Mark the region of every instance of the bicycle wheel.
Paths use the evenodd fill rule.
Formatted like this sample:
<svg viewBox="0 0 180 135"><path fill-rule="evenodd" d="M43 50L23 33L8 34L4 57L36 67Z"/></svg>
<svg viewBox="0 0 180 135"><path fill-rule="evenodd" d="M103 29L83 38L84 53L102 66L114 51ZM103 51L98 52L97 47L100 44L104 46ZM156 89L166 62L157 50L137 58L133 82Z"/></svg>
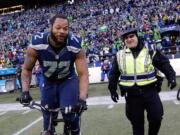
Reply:
<svg viewBox="0 0 180 135"><path fill-rule="evenodd" d="M64 123L64 131L63 135L70 135L70 125L66 123Z"/></svg>
<svg viewBox="0 0 180 135"><path fill-rule="evenodd" d="M52 132L52 133L48 131L48 132L43 133L40 135L57 135L57 133L56 132Z"/></svg>
<svg viewBox="0 0 180 135"><path fill-rule="evenodd" d="M42 131L40 135L50 135L52 134L48 131L44 131L43 133Z"/></svg>
<svg viewBox="0 0 180 135"><path fill-rule="evenodd" d="M179 90L177 92L177 100L180 100L180 87Z"/></svg>

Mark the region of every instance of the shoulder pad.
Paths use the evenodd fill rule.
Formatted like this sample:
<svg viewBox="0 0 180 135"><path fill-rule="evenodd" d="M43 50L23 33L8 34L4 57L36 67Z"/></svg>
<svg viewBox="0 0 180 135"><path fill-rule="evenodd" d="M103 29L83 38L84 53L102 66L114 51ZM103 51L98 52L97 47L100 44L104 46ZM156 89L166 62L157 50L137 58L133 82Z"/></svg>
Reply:
<svg viewBox="0 0 180 135"><path fill-rule="evenodd" d="M33 34L31 44L29 45L30 47L35 49L38 50L46 49L48 46L48 37L49 33L38 33L34 35Z"/></svg>
<svg viewBox="0 0 180 135"><path fill-rule="evenodd" d="M75 53L78 53L81 49L81 39L76 36L75 35L71 33L71 35L70 33L68 37L67 41L68 39L67 44L67 48L70 52L71 51Z"/></svg>
<svg viewBox="0 0 180 135"><path fill-rule="evenodd" d="M33 45L40 44L48 44L48 35L50 34L46 33L38 33L32 36L32 43Z"/></svg>

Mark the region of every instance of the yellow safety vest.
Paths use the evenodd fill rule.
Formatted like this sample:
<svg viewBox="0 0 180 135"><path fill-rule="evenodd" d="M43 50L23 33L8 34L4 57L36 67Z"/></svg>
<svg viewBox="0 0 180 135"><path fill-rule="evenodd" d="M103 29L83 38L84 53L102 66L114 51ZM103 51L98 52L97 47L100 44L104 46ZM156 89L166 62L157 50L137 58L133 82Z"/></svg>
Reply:
<svg viewBox="0 0 180 135"><path fill-rule="evenodd" d="M120 83L119 84L123 86L132 86L136 83L138 86L142 86L153 83L154 82L158 79L156 79L156 74L154 66L152 64L152 59L147 48L144 47L139 54L137 58L134 58L132 53L130 49L126 48L123 48L125 49L119 51L116 55L117 55L117 60L119 69L121 73L120 79ZM153 56L154 56L156 52L154 52Z"/></svg>

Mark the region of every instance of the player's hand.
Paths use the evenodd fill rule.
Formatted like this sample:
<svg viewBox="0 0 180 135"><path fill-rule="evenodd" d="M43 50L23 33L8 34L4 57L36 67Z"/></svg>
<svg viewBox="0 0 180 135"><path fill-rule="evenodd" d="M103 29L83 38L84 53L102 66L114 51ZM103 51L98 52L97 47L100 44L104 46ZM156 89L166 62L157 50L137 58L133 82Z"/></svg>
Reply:
<svg viewBox="0 0 180 135"><path fill-rule="evenodd" d="M79 99L78 103L76 104L77 112L81 114L84 110L87 110L87 105L85 100Z"/></svg>
<svg viewBox="0 0 180 135"><path fill-rule="evenodd" d="M25 106L28 106L32 100L32 98L29 92L30 91L26 91L22 92L22 93L19 100L21 101L19 102Z"/></svg>
<svg viewBox="0 0 180 135"><path fill-rule="evenodd" d="M114 90L110 90L111 98L115 103L117 103L119 99L119 97L118 93Z"/></svg>
<svg viewBox="0 0 180 135"><path fill-rule="evenodd" d="M176 87L177 83L176 85L176 80L170 80L172 81L168 81L168 88L169 86L171 90Z"/></svg>

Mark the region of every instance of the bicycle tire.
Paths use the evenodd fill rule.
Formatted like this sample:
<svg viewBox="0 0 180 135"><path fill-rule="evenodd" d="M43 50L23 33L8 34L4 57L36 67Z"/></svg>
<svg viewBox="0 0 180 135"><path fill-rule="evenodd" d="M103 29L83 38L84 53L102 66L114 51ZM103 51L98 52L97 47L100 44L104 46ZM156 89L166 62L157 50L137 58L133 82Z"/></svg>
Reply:
<svg viewBox="0 0 180 135"><path fill-rule="evenodd" d="M64 122L64 119L55 119L52 121L57 122Z"/></svg>
<svg viewBox="0 0 180 135"><path fill-rule="evenodd" d="M65 122L63 118L54 118L56 119L52 118L54 119L50 118L52 119L51 127L49 131L45 131L44 133L44 131L39 134L41 135L71 135L70 127L68 127L64 126L66 127L63 132L64 133L60 134L58 132L58 134L55 132L55 128L56 124L52 124L55 122L56 123L63 122L65 125ZM61 110L65 111L63 110L66 108L60 109L61 108L54 109L52 110L44 107L40 104L35 102L36 101L32 101L30 105L24 107L29 107L31 109L35 109L41 112L43 111L41 110L49 111L51 113L55 112L59 112ZM75 108L71 108L72 113L77 113L76 111L78 110ZM80 120L80 126L81 124L81 118ZM85 110L87 110L86 108ZM81 116L81 113L80 114Z"/></svg>
<svg viewBox="0 0 180 135"><path fill-rule="evenodd" d="M180 87L177 92L177 100L180 100Z"/></svg>
<svg viewBox="0 0 180 135"><path fill-rule="evenodd" d="M41 132L40 135L50 135L52 134L48 131L44 132Z"/></svg>

